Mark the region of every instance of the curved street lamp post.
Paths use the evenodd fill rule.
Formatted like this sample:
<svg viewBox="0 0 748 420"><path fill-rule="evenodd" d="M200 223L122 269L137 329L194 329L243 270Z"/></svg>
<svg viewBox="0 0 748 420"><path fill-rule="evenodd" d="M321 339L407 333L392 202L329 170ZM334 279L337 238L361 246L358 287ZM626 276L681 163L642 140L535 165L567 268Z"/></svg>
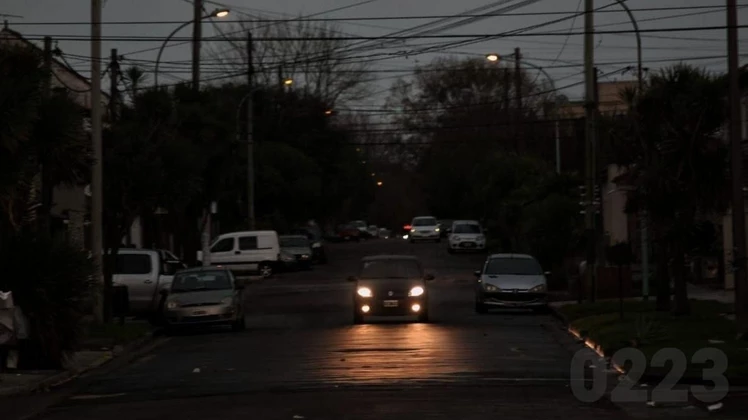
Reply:
<svg viewBox="0 0 748 420"><path fill-rule="evenodd" d="M158 53L155 66L154 75L154 83L155 87L158 87L158 81L160 60L163 52L166 46L173 36L179 31L194 22L193 19L182 24L169 34L161 46ZM227 9L216 9L212 12L200 18L201 21L207 19L215 17L223 18L231 12Z"/></svg>

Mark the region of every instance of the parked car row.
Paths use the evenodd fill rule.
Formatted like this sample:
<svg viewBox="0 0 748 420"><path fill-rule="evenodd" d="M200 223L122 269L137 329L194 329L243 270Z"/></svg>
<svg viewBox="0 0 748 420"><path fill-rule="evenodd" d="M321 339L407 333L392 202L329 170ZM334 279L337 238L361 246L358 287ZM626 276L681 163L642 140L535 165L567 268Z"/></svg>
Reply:
<svg viewBox="0 0 748 420"><path fill-rule="evenodd" d="M339 240L346 241L358 241L376 238L388 239L391 235L391 231L385 228L379 227L376 225L368 225L364 220L357 220L344 224L338 225L336 231L336 236Z"/></svg>

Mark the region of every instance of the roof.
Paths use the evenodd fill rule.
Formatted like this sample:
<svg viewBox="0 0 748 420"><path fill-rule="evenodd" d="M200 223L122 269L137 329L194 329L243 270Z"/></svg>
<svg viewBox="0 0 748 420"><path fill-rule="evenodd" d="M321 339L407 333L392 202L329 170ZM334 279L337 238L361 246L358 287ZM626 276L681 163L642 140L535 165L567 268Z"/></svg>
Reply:
<svg viewBox="0 0 748 420"><path fill-rule="evenodd" d="M409 255L376 255L372 256L367 256L361 259L363 261L368 261L389 260L401 260L420 261L417 256Z"/></svg>
<svg viewBox="0 0 748 420"><path fill-rule="evenodd" d="M535 258L530 255L526 254L524 254L499 253L501 254L493 254L489 255L489 259L497 258L510 259L533 259Z"/></svg>
<svg viewBox="0 0 748 420"><path fill-rule="evenodd" d="M34 43L24 38L22 34L16 31L9 29L7 21L5 21L4 26L0 31L0 35L3 34L8 35L22 42L29 47L39 52L43 52L43 49ZM82 81L90 85L91 81L70 67L64 62L54 57L53 58L53 62L68 73ZM103 89L101 93L108 100L110 97Z"/></svg>

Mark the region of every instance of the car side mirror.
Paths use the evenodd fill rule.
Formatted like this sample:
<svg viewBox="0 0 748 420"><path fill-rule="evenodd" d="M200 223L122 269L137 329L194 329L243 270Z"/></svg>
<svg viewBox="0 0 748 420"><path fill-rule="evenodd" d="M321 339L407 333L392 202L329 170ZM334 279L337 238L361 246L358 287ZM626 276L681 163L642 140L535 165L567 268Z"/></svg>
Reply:
<svg viewBox="0 0 748 420"><path fill-rule="evenodd" d="M357 277L355 276L349 276L347 279L348 282L355 282L357 281Z"/></svg>
<svg viewBox="0 0 748 420"><path fill-rule="evenodd" d="M478 278L480 278L482 273L481 274L481 270L478 270L474 271L474 276Z"/></svg>
<svg viewBox="0 0 748 420"><path fill-rule="evenodd" d="M424 277L425 280L427 281L431 281L435 279L435 276L432 274L426 274Z"/></svg>

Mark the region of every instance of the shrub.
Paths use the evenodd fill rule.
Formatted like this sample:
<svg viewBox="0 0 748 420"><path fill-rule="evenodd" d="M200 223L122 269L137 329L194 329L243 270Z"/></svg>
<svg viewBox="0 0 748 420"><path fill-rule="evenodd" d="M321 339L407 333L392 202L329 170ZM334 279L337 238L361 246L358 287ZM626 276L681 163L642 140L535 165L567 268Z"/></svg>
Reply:
<svg viewBox="0 0 748 420"><path fill-rule="evenodd" d="M3 268L3 273L0 277L0 289L13 291L15 304L21 307L29 322L29 340L21 347L20 368L55 369L62 367L65 356L76 347L81 337L81 320L90 310L91 297L94 290L93 264L84 250L79 249L64 241L37 237L33 235L18 235L7 239L0 250L0 264Z"/></svg>

